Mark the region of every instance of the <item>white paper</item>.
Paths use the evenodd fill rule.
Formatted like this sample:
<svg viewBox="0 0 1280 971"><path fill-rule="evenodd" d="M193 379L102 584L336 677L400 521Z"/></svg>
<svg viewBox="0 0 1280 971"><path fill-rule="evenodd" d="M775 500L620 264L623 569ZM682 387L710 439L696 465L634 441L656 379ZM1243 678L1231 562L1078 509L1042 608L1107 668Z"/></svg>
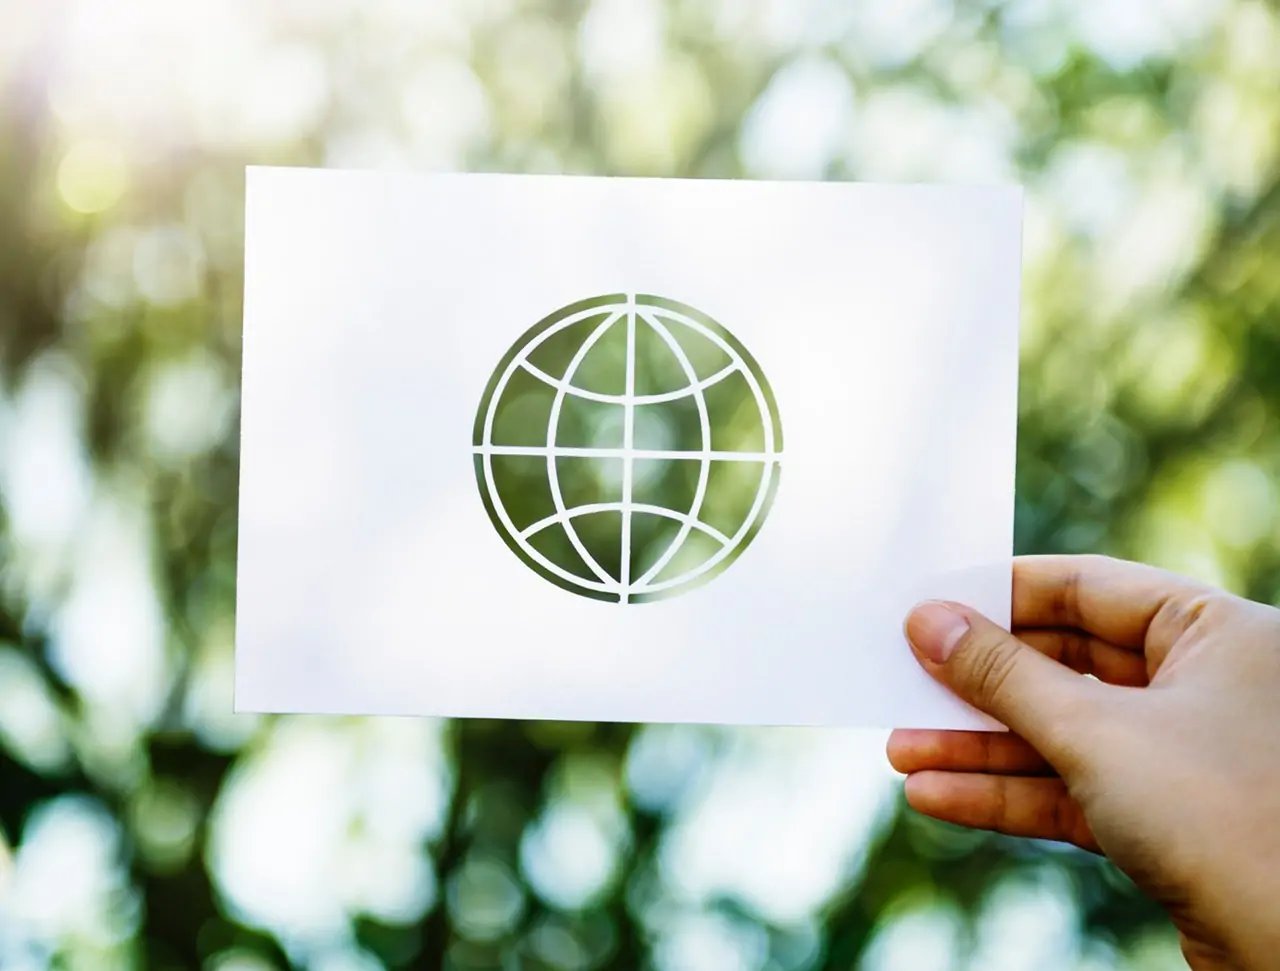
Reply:
<svg viewBox="0 0 1280 971"><path fill-rule="evenodd" d="M236 669L237 710L646 721L961 727L987 724L925 676L904 645L901 624L908 607L924 597L966 601L1002 624L1009 616L1014 474L1021 194L1016 187L897 186L486 175L418 175L256 168L248 172ZM729 330L768 379L783 438L766 456L782 473L758 533L722 573L680 594L651 602L600 602L554 585L516 554L487 512L476 470L476 417L500 362L534 324L559 308L605 293L620 295L615 336L659 334L635 295L658 294L700 311ZM651 429L634 408L620 439L634 448Z"/></svg>

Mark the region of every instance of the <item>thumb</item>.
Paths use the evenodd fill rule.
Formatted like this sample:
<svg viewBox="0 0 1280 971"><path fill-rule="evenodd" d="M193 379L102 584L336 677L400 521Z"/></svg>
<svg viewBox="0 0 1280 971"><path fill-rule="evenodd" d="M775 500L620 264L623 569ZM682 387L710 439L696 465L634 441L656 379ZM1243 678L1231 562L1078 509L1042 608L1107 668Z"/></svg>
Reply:
<svg viewBox="0 0 1280 971"><path fill-rule="evenodd" d="M1043 754L1051 762L1065 757L1079 742L1073 736L1105 690L1105 686L1084 677L1033 649L971 608L950 602L928 601L915 607L907 618L905 631L911 646L927 670L963 700L998 719Z"/></svg>

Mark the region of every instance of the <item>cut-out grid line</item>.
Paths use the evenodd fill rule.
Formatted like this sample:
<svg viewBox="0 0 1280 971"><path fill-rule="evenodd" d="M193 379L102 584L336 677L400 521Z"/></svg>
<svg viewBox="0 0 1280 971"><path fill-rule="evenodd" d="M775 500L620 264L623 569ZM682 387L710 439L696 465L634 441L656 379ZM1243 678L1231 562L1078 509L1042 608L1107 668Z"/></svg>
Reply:
<svg viewBox="0 0 1280 971"><path fill-rule="evenodd" d="M619 602L625 605L629 599L631 546L634 459L636 358L636 313L633 296L629 294L626 318L626 374L624 390L624 450L623 467L619 580L621 588Z"/></svg>
<svg viewBox="0 0 1280 971"><path fill-rule="evenodd" d="M739 367L753 394L763 426L765 452L772 452L775 445L774 422L776 418L773 405L765 394L753 370L734 347L720 335L692 316L671 310L656 304L653 310L654 317L665 317L676 323L689 327L709 340L727 354Z"/></svg>
<svg viewBox="0 0 1280 971"><path fill-rule="evenodd" d="M655 319L646 314L640 314L645 323L652 328L665 343L690 381L699 417L703 454L711 452L711 429L708 409L703 391L697 384L696 372L684 348L669 330ZM687 520L681 526L668 547L637 581L637 587L644 590L675 556L689 535L691 527ZM699 473L694 497L688 512L690 519L697 520L705 497L712 460L704 457L699 460Z"/></svg>
<svg viewBox="0 0 1280 971"><path fill-rule="evenodd" d="M562 380L553 377L522 357L518 361L518 366L543 383L557 390L563 389L569 396L606 404L624 404L628 395L610 394L593 391L574 385L567 384ZM713 374L690 385L671 391L630 396L635 405L659 404L678 400L689 396L697 389L705 389L719 382L741 368L738 363L731 363Z"/></svg>
<svg viewBox="0 0 1280 971"><path fill-rule="evenodd" d="M656 594L676 586L690 583L719 566L722 561L741 545L745 538L757 524L763 505L769 493L773 478L777 471L777 463L771 462L766 465L750 512L726 546L695 568L681 575L651 585L641 592L645 594Z"/></svg>
<svg viewBox="0 0 1280 971"><path fill-rule="evenodd" d="M544 555L525 540L511 518L501 500L497 487L492 467L492 455L483 455L482 462L485 480L493 507L506 531L506 535L514 539L521 551L550 573L574 586L597 592L613 594L617 594L617 583L611 579L604 582L583 577L571 572Z"/></svg>
<svg viewBox="0 0 1280 971"><path fill-rule="evenodd" d="M618 319L622 311L615 309L616 305L608 304L581 310L558 321L552 326L537 335L510 360L504 369L501 377L492 390L482 432L482 442L491 443L493 438L493 424L497 414L498 406L515 371L522 367L529 354L553 335L573 325L603 312L609 315L601 325L605 327ZM559 384L553 379L549 383L558 390Z"/></svg>
<svg viewBox="0 0 1280 971"><path fill-rule="evenodd" d="M650 514L681 523L688 523L691 527L715 540L722 546L732 544L732 538L710 524L662 506L646 503L637 503L633 501L629 507L633 512ZM553 525L561 524L565 521L599 512L621 512L622 502L599 502L576 506L564 515L552 514L534 522L519 532L520 537L526 539Z"/></svg>
<svg viewBox="0 0 1280 971"><path fill-rule="evenodd" d="M567 509L560 487L556 465L556 456L552 450L555 446L560 414L566 395L566 391L560 390L556 395L549 415L546 439L548 445L547 464L548 484L556 510L563 516ZM618 320L621 314L613 313L584 340L569 363L564 376L565 383L569 383L589 352ZM563 528L571 544L587 566L604 584L617 583L617 579L609 575L583 543L571 520L566 519Z"/></svg>
<svg viewBox="0 0 1280 971"><path fill-rule="evenodd" d="M621 598L660 595L668 589L696 581L725 562L757 528L782 457L771 395L766 395L749 356L698 317L644 294L618 294L619 299L576 310L541 332L508 360L501 376L490 391L480 442L473 449L483 470L482 477L496 514L509 535L535 563L572 585L612 594ZM618 578L610 576L585 548L569 521L588 506L566 510L554 460L561 456L615 458L630 466L637 459L694 460L704 465L712 461L758 461L766 464L748 516L731 539L687 513L679 515L661 506L651 510L714 537L722 548L698 567L681 575L646 587L628 582L620 587ZM762 421L765 449L758 452L712 451L705 439L702 451L662 450L634 450L634 437L630 449L557 446L558 413L548 424L546 446L493 446L492 431L497 407L515 371L521 368L556 391L555 412L562 406L565 395L613 403L623 396L634 410L635 404L676 400L690 396L728 377L735 370L743 370ZM685 326L727 354L732 364L699 381L695 371L686 387L654 395L635 395L633 385L625 396L604 395L574 386L571 382L587 353L624 314L635 315L637 305L644 305L668 323ZM577 553L600 580L594 581L570 573L529 545L525 538L532 530L516 530L502 502L494 479L493 456L506 454L545 457L554 502L560 511L552 518L561 522ZM562 379L558 381L528 362L526 357L549 336L595 313L609 314L584 343ZM634 347L628 347L628 365L634 365ZM631 510L638 512L633 487ZM631 329L637 326L633 317L628 322ZM679 548L674 542L667 551Z"/></svg>
<svg viewBox="0 0 1280 971"><path fill-rule="evenodd" d="M541 457L603 458L624 459L628 453L638 460L667 460L773 462L783 458L783 452L755 452L707 450L634 449L629 453L618 447L536 446L511 446L488 445L472 447L474 454Z"/></svg>
<svg viewBox="0 0 1280 971"><path fill-rule="evenodd" d="M654 303L653 315L690 327L728 354L731 360L739 364L753 394L763 426L765 452L760 454L769 456L751 510L732 538L731 543L690 572L649 586L643 593L654 594L694 581L715 568L736 550L757 524L777 471L782 452L774 452L775 443L773 406L752 369L733 345L693 316ZM647 303L641 298L637 298L640 303Z"/></svg>
<svg viewBox="0 0 1280 971"><path fill-rule="evenodd" d="M614 594L617 590L617 582L601 570L593 571L602 579L593 580L574 574L546 556L520 537L520 532L510 517L497 486L493 468L493 455L502 452L492 452L493 427L498 407L512 377L519 366L520 355L508 362L491 393L482 433L483 447L477 447L472 450L481 457L485 485L493 508L509 537L513 538L524 554L553 575L572 585L597 592ZM609 309L610 304L576 311L540 334L521 351L525 355L553 334L584 319L602 312L610 314L599 328L601 335L618 319L619 311Z"/></svg>

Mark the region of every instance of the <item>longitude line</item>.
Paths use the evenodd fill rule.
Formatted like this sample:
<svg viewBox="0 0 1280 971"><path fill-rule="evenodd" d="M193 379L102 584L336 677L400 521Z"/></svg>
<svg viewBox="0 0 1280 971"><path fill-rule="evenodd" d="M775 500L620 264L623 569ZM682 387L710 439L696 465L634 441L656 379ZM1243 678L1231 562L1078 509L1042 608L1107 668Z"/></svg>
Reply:
<svg viewBox="0 0 1280 971"><path fill-rule="evenodd" d="M776 402L770 400L771 396L766 396L755 374L737 350L723 338L694 318L683 314L675 315L670 310L663 313L674 320L691 327L727 353L732 361L738 364L753 393L764 425L764 438L767 453L774 451L774 423Z"/></svg>
<svg viewBox="0 0 1280 971"><path fill-rule="evenodd" d="M566 393L562 386L557 392L549 415L547 431L547 465L548 483L557 512L563 515L566 511L555 461L556 454L555 442L560 413ZM580 346L567 366L564 377L565 384L570 383L582 361L590 350L617 321L619 314L615 312L593 331ZM599 564L578 535L571 520L565 519L563 527L573 547L587 566L602 582L607 583L613 579Z"/></svg>
<svg viewBox="0 0 1280 971"><path fill-rule="evenodd" d="M652 564L638 582L645 589L661 572L677 553L691 531L692 523L697 521L706 492L711 464L711 432L709 416L704 393L698 382L697 373L684 349L671 331L655 317L645 313L643 319L667 345L673 356L688 378L690 393L694 398L699 417L702 445L698 482L687 518L662 556Z"/></svg>
<svg viewBox="0 0 1280 971"><path fill-rule="evenodd" d="M624 397L624 453L623 460L621 546L620 578L621 590L620 603L626 604L629 598L630 574L634 459L632 453L634 446L636 345L636 314L633 294L628 294L626 364L626 373Z"/></svg>

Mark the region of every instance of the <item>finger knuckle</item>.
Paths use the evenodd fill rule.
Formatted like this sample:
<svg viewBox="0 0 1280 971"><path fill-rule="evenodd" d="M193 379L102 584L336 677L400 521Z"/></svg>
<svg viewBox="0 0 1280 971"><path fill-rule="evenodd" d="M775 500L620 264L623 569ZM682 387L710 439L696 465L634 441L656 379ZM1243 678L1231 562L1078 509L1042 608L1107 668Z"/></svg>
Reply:
<svg viewBox="0 0 1280 971"><path fill-rule="evenodd" d="M1189 634L1206 614L1213 616L1222 612L1227 606L1227 595L1208 590L1200 592L1169 596L1158 607L1148 626L1148 639L1172 644Z"/></svg>
<svg viewBox="0 0 1280 971"><path fill-rule="evenodd" d="M1074 670L1086 673L1091 673L1093 669L1092 644L1089 636L1077 631L1067 631L1062 634L1062 648L1059 661Z"/></svg>
<svg viewBox="0 0 1280 971"><path fill-rule="evenodd" d="M986 801L981 825L985 828L997 831L1006 831L1010 825L1010 778L1002 776L995 776L992 781L989 800Z"/></svg>
<svg viewBox="0 0 1280 971"><path fill-rule="evenodd" d="M1002 701L1017 664L1017 654L998 638L975 638L975 643L969 646L972 659L969 670L970 687L976 700L985 707L995 707Z"/></svg>
<svg viewBox="0 0 1280 971"><path fill-rule="evenodd" d="M1071 802L1064 787L1060 793L1056 793L1054 798L1049 801L1048 812L1047 829L1057 838L1063 840L1069 840L1075 828L1075 818L1074 807Z"/></svg>
<svg viewBox="0 0 1280 971"><path fill-rule="evenodd" d="M1077 561L1080 565L1082 573L1095 573L1119 565L1122 561L1114 557L1098 553L1087 553L1079 556Z"/></svg>

